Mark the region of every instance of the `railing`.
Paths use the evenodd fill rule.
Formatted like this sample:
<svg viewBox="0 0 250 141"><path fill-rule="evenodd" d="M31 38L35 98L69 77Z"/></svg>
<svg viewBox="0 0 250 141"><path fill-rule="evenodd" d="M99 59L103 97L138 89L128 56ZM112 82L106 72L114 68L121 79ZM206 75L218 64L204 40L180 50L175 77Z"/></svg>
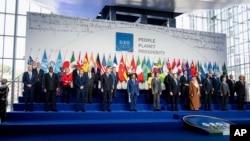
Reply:
<svg viewBox="0 0 250 141"><path fill-rule="evenodd" d="M12 81L7 84L9 87L9 91L10 89L8 96L7 100L8 100L7 112L12 111L13 109L13 105L14 103L18 103L18 99L20 95L21 97L23 94L23 90L22 75L20 75Z"/></svg>

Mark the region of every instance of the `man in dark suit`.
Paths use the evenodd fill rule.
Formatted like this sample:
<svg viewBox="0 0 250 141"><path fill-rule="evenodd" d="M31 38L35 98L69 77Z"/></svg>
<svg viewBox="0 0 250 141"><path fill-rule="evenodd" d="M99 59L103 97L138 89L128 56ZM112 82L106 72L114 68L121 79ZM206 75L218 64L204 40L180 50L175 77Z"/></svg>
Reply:
<svg viewBox="0 0 250 141"><path fill-rule="evenodd" d="M245 98L245 83L243 79L244 79L244 76L242 75L239 76L239 82L238 80L235 84L235 91L238 97L238 110L244 110Z"/></svg>
<svg viewBox="0 0 250 141"><path fill-rule="evenodd" d="M235 79L234 81L232 73L229 77L229 79L227 81L229 88L230 92L229 101L231 104L234 104L234 98L235 88L234 90L235 84Z"/></svg>
<svg viewBox="0 0 250 141"><path fill-rule="evenodd" d="M86 94L86 98L85 100L86 102L91 104L92 103L92 99L94 86L95 79L95 75L92 71L91 73L92 68L90 66L88 69L88 73L87 71L84 75L86 76L87 80Z"/></svg>
<svg viewBox="0 0 250 141"><path fill-rule="evenodd" d="M116 67L114 66L111 72L111 74L113 78L113 86L114 84L113 95L112 95L115 99L117 95L117 91L118 77L118 72L116 71Z"/></svg>
<svg viewBox="0 0 250 141"><path fill-rule="evenodd" d="M154 111L158 111L162 110L160 108L160 96L162 93L161 83L158 71L155 75L155 76L152 80L152 91L153 97Z"/></svg>
<svg viewBox="0 0 250 141"><path fill-rule="evenodd" d="M219 102L218 103L219 96L220 82L221 82L219 78L218 78L216 73L214 73L212 78L212 82L214 91L214 93L212 97L213 102L214 104L218 104Z"/></svg>
<svg viewBox="0 0 250 141"><path fill-rule="evenodd" d="M177 79L177 74L173 74L173 78L171 78L169 82L170 82L169 85L170 83L169 88L170 86L170 90L171 106L171 110L174 111L178 111L178 98L181 94L179 86L179 83Z"/></svg>
<svg viewBox="0 0 250 141"><path fill-rule="evenodd" d="M74 82L76 77L79 73L79 70L80 66L76 65L73 66L74 68L72 72L72 82ZM76 96L76 91L74 83L73 84L73 89L72 87L73 91L72 89L72 95L75 96Z"/></svg>
<svg viewBox="0 0 250 141"><path fill-rule="evenodd" d="M113 87L114 87L113 83L113 79L110 73L111 73L111 69L110 66L108 66L105 73L102 75L101 82L101 91L103 96L102 99L102 111L106 111L105 110L107 107L107 111L111 112L111 107L112 95Z"/></svg>
<svg viewBox="0 0 250 141"><path fill-rule="evenodd" d="M88 77L87 75L83 75L83 70L80 70L79 72L79 76L78 74L75 78L74 84L76 89L77 98L76 103L76 111L77 113L79 109L79 105L80 103L82 104L81 108L82 112L85 112L85 97L88 81ZM83 98L82 99L82 100L79 99Z"/></svg>
<svg viewBox="0 0 250 141"><path fill-rule="evenodd" d="M200 90L201 94L200 98L201 104L204 100L205 95L203 87L203 82L204 78L202 77L200 72L198 70L196 73L196 78L198 83L200 87Z"/></svg>
<svg viewBox="0 0 250 141"><path fill-rule="evenodd" d="M32 66L29 65L28 67L28 71L24 72L22 79L22 81L24 85L24 89L25 105L25 111L29 111L27 110L33 111L33 104L34 90L34 86L36 81L36 77L32 70ZM29 106L28 104L29 102Z"/></svg>
<svg viewBox="0 0 250 141"><path fill-rule="evenodd" d="M59 79L56 73L53 72L53 68L51 65L49 68L49 72L45 74L44 79L44 92L46 93L46 97L45 110L48 111L49 111L49 103L51 100L52 104L52 110L55 112L57 112L56 105L56 91L58 91L59 87Z"/></svg>
<svg viewBox="0 0 250 141"><path fill-rule="evenodd" d="M170 83L170 79L174 76L171 75L173 75L173 71L171 68L168 73L165 77L164 79L164 83L166 90L166 102L168 103L170 100L170 94L169 96L170 92L170 85L169 87Z"/></svg>
<svg viewBox="0 0 250 141"><path fill-rule="evenodd" d="M99 84L101 81L101 72L100 68L95 67L95 69L94 67L92 71L94 72L95 76L94 88L94 92L93 96L96 97L98 96L99 92Z"/></svg>
<svg viewBox="0 0 250 141"><path fill-rule="evenodd" d="M33 75L34 73L36 77L36 81L34 89L34 98L35 102L42 102L42 93L43 89L42 91L43 86L42 83L43 85L44 72L45 71L41 69L41 65L40 62L37 62L37 66L34 70L33 68Z"/></svg>
<svg viewBox="0 0 250 141"><path fill-rule="evenodd" d="M203 82L204 96L204 109L207 110L211 111L212 110L211 107L211 99L214 89L213 91L213 86L211 78L211 74L209 73L206 74L206 80L205 78Z"/></svg>
<svg viewBox="0 0 250 141"><path fill-rule="evenodd" d="M181 92L181 103L185 105L187 107L189 107L189 98L188 89L189 83L187 77L187 73L184 69L183 74L181 71L181 75L179 83L180 84Z"/></svg>
<svg viewBox="0 0 250 141"><path fill-rule="evenodd" d="M136 111L136 106L137 96L139 96L139 85L136 79L136 75L134 73L131 78L131 79L128 80L127 89L130 99L130 109L131 111L135 111L136 113L137 109Z"/></svg>

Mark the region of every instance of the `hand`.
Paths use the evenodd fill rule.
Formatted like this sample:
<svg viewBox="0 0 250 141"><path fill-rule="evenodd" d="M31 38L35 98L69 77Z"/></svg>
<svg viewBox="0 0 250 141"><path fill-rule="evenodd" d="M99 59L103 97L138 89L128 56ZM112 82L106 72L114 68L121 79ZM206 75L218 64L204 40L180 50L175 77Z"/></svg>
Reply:
<svg viewBox="0 0 250 141"><path fill-rule="evenodd" d="M206 90L205 93L206 94L208 94Z"/></svg>
<svg viewBox="0 0 250 141"><path fill-rule="evenodd" d="M59 88L56 88L57 93L59 90Z"/></svg>
<svg viewBox="0 0 250 141"><path fill-rule="evenodd" d="M29 88L33 86L31 84L27 84L27 88L28 86Z"/></svg>
<svg viewBox="0 0 250 141"><path fill-rule="evenodd" d="M103 88L102 90L101 88L101 92L104 92Z"/></svg>
<svg viewBox="0 0 250 141"><path fill-rule="evenodd" d="M139 96L139 93L136 95Z"/></svg>
<svg viewBox="0 0 250 141"><path fill-rule="evenodd" d="M46 87L44 90L45 94L47 91Z"/></svg>
<svg viewBox="0 0 250 141"><path fill-rule="evenodd" d="M180 91L179 93L179 97L181 95Z"/></svg>
<svg viewBox="0 0 250 141"><path fill-rule="evenodd" d="M4 98L0 99L3 101L6 101L6 99Z"/></svg>
<svg viewBox="0 0 250 141"><path fill-rule="evenodd" d="M220 95L223 96L223 94Z"/></svg>
<svg viewBox="0 0 250 141"><path fill-rule="evenodd" d="M170 93L171 97L173 94L171 91Z"/></svg>

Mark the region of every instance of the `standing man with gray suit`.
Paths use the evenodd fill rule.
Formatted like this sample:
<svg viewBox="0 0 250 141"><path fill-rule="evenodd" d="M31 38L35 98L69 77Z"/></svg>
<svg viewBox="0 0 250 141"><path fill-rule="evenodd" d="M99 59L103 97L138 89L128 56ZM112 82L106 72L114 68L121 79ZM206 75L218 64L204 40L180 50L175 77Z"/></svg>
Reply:
<svg viewBox="0 0 250 141"><path fill-rule="evenodd" d="M160 111L160 96L162 93L161 82L159 77L159 73L158 72L154 75L156 76L152 79L152 91L153 97L154 111Z"/></svg>
<svg viewBox="0 0 250 141"><path fill-rule="evenodd" d="M227 110L226 106L227 102L228 96L230 96L230 92L229 87L226 81L226 76L223 76L222 79L222 83L220 85L220 89L222 100L221 106L221 110Z"/></svg>

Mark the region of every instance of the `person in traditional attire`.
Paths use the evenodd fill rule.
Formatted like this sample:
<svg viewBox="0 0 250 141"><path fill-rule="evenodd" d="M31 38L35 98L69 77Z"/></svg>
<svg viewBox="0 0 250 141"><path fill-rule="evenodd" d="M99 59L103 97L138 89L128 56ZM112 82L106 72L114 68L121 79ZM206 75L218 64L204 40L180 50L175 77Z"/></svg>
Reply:
<svg viewBox="0 0 250 141"><path fill-rule="evenodd" d="M192 80L189 84L189 90L190 106L190 110L198 111L201 106L200 97L201 96L200 91L200 87L198 82L195 76L191 78L193 79Z"/></svg>

